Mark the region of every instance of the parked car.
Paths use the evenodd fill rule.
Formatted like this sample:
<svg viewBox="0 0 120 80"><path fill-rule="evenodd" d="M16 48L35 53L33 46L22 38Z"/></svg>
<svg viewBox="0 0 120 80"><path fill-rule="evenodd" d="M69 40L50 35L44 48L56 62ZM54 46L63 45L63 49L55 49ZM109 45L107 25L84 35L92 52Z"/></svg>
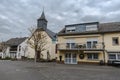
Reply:
<svg viewBox="0 0 120 80"><path fill-rule="evenodd" d="M120 60L108 60L108 65L116 66L120 66Z"/></svg>

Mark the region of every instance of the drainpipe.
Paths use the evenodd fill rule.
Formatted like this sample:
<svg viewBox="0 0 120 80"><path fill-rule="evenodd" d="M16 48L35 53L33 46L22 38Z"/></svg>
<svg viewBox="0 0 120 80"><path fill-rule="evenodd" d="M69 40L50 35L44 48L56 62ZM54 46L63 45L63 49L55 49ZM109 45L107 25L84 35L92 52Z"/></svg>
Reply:
<svg viewBox="0 0 120 80"><path fill-rule="evenodd" d="M103 53L104 63L104 65L106 60L105 57L105 48L104 37L104 32L102 35L102 41L103 49Z"/></svg>

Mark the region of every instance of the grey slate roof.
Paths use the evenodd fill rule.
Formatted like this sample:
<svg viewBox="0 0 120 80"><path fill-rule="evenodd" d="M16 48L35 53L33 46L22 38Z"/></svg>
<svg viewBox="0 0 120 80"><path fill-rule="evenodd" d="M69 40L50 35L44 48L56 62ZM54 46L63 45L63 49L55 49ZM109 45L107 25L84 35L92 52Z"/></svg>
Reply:
<svg viewBox="0 0 120 80"><path fill-rule="evenodd" d="M88 34L101 33L105 33L116 32L120 32L120 22L110 22L108 23L99 23L98 26L99 26L98 31L90 31L80 32L66 33L65 32L65 28L64 28L57 34L60 35L65 35L63 34L67 35L68 33L68 35L73 34Z"/></svg>
<svg viewBox="0 0 120 80"><path fill-rule="evenodd" d="M27 37L22 37L24 38L12 38L7 41L6 40L6 45L15 46L17 46L27 39Z"/></svg>
<svg viewBox="0 0 120 80"><path fill-rule="evenodd" d="M56 36L57 34L46 28L46 30L45 30L41 28L40 29L36 29L33 34L38 30L39 32L39 30L44 31L47 33L50 38L54 41L56 41ZM32 36L29 38L30 39Z"/></svg>
<svg viewBox="0 0 120 80"><path fill-rule="evenodd" d="M111 22L109 23L103 23L99 24L99 31L102 32L107 32L116 31L120 31L120 22Z"/></svg>
<svg viewBox="0 0 120 80"><path fill-rule="evenodd" d="M43 11L40 18L37 20L46 20L47 22L47 19L45 17L44 11Z"/></svg>
<svg viewBox="0 0 120 80"><path fill-rule="evenodd" d="M55 33L48 29L45 30L45 31L49 36L52 40L56 40L56 33Z"/></svg>

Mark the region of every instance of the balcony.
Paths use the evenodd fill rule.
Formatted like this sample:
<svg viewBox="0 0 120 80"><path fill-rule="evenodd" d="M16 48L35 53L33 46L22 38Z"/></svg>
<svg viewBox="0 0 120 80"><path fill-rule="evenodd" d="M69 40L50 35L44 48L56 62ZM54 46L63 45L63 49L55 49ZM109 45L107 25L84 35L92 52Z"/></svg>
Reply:
<svg viewBox="0 0 120 80"><path fill-rule="evenodd" d="M57 47L58 50L83 50L87 51L91 50L95 51L93 50L103 50L104 48L104 47L102 42L98 42L100 43L93 43L95 44L91 43L59 43Z"/></svg>
<svg viewBox="0 0 120 80"><path fill-rule="evenodd" d="M10 51L17 51L17 48L10 48Z"/></svg>

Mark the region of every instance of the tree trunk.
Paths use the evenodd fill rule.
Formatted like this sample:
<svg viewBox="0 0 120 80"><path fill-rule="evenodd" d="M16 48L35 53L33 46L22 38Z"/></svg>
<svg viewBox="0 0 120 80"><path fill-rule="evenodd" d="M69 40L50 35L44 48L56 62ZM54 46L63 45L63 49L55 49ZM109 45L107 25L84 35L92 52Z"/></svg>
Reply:
<svg viewBox="0 0 120 80"><path fill-rule="evenodd" d="M35 45L35 60L34 60L36 64L37 60L37 45Z"/></svg>
<svg viewBox="0 0 120 80"><path fill-rule="evenodd" d="M40 51L37 51L37 58L36 56L38 62L40 59Z"/></svg>
<svg viewBox="0 0 120 80"><path fill-rule="evenodd" d="M36 65L37 59L37 52L35 48L35 58L34 59Z"/></svg>

